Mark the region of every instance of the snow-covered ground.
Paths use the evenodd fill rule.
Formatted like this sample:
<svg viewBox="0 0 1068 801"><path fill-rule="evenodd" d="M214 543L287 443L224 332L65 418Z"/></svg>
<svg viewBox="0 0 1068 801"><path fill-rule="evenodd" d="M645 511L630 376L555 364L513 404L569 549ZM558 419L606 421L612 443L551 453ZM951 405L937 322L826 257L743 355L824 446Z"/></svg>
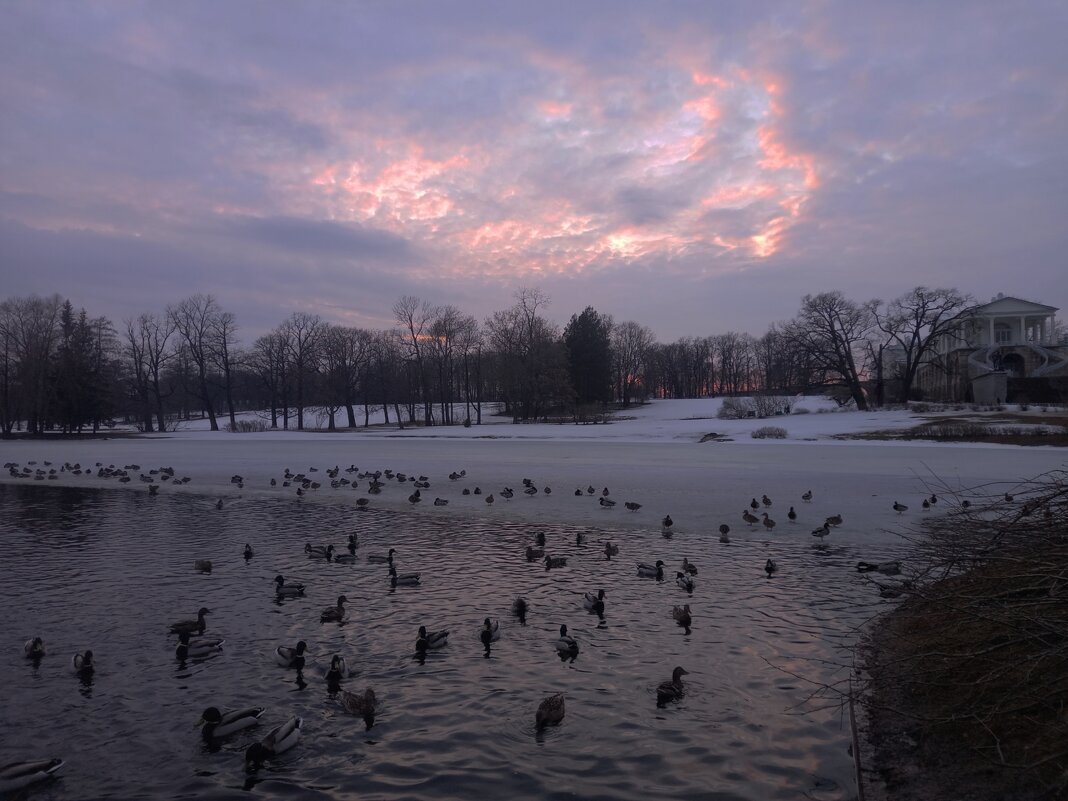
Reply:
<svg viewBox="0 0 1068 801"><path fill-rule="evenodd" d="M715 537L720 523L728 523L733 539L791 538L810 542L809 532L831 514L841 514L845 520L830 539L856 543L875 542L920 520L922 497L936 491L942 499L934 510L942 511L955 502L951 494L980 488L997 494L1048 470L1068 468L1068 454L1064 448L833 439L837 435L908 427L920 421L907 411L840 412L832 401L808 398L792 403L811 412L756 420L717 420L720 399L657 401L622 413L617 421L606 424L512 424L509 419L485 416L483 426L399 430L385 427L331 434L288 431L237 434L209 431L199 422L169 434L80 440L16 440L0 442L0 461L49 469L76 462L85 467L138 465L129 484L66 472L42 484L105 487L147 492L137 473L167 465L193 480L179 488L167 482L159 492L200 493L229 507L267 496L291 495L295 503L351 503L367 495L367 482L332 490L326 469L356 467L363 471L391 469L430 479L418 505L408 502L415 485L386 481L382 494L370 497L372 506L432 515L659 530L661 518L670 513L679 536ZM767 494L774 504L766 510L777 523L773 533L747 526L740 517L752 498ZM306 472L323 486L298 498L294 486L282 488L282 471ZM752 439L749 432L769 424L787 429L787 439ZM606 509L597 502L606 486L617 505ZM523 479L528 477L539 490L536 496L523 495ZM890 509L895 500L911 507L901 516ZM509 502L498 495L506 485L517 492ZM636 513L625 510L624 500L643 504ZM800 516L797 525L787 520L791 504ZM0 481L26 483L31 479L14 479L4 470ZM478 486L484 495L463 495L461 490ZM465 478L452 482L447 475L465 469ZM231 483L233 474L244 477L243 489ZM811 504L800 501L806 489L814 492ZM447 506L433 506L435 496L449 501ZM489 492L496 497L492 506L484 501ZM702 442L711 433L720 437Z"/></svg>

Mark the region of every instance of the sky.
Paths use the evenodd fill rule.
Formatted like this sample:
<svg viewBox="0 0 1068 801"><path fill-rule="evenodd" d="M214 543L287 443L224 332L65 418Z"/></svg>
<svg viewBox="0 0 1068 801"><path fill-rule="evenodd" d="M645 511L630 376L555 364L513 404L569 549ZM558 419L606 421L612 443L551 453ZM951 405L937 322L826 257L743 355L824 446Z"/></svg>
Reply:
<svg viewBox="0 0 1068 801"><path fill-rule="evenodd" d="M561 325L585 307L649 326L662 342L735 330L756 334L796 314L803 295L838 289L856 300L891 299L918 285L955 287L985 302L997 292L1068 307L1068 47L1068 4L983 2L554 2L49 2L0 0L0 298L58 292L91 314L121 321L202 292L234 314L247 344L296 311L314 313L331 322L377 329L393 325L392 305L405 294L482 318L514 304L517 289L537 288L551 299L545 314Z"/></svg>

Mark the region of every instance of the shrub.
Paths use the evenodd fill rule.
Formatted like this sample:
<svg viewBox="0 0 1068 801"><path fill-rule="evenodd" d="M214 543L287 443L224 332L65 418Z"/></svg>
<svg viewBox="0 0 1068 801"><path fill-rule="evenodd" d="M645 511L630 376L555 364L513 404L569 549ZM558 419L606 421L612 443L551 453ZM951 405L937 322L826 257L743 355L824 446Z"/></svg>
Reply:
<svg viewBox="0 0 1068 801"><path fill-rule="evenodd" d="M721 419L741 419L750 416L754 411L751 401L747 398L738 398L726 397L723 401L717 413L717 417Z"/></svg>
<svg viewBox="0 0 1068 801"><path fill-rule="evenodd" d="M792 414L795 415L810 414L811 410L805 407L796 407L792 410Z"/></svg>
<svg viewBox="0 0 1068 801"><path fill-rule="evenodd" d="M231 433L254 433L265 432L268 427L266 421L259 419L253 419L249 420L237 420L235 425L227 424L224 429Z"/></svg>
<svg viewBox="0 0 1068 801"><path fill-rule="evenodd" d="M751 438L762 439L768 438L773 439L784 439L788 436L786 429L776 426L765 426L751 431Z"/></svg>

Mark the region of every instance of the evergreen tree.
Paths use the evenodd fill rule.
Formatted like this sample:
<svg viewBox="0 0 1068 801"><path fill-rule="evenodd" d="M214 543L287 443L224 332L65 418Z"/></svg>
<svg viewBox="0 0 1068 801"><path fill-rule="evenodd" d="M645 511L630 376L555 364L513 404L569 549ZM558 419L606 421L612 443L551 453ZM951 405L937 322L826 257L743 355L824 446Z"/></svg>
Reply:
<svg viewBox="0 0 1068 801"><path fill-rule="evenodd" d="M601 315L591 307L587 307L581 314L572 316L564 332L564 342L568 353L570 377L578 404L607 404L612 398L612 369L611 346L612 318L608 316Z"/></svg>

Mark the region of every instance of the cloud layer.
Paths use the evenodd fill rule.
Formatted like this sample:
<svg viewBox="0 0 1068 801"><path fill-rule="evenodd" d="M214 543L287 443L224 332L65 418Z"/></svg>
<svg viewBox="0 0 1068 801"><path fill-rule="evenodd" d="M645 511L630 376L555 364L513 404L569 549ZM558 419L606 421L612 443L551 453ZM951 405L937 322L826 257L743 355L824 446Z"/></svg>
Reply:
<svg viewBox="0 0 1068 801"><path fill-rule="evenodd" d="M58 291L93 312L122 319L200 291L215 293L252 337L297 309L353 325L387 326L393 299L409 293L483 317L508 304L517 286L542 287L560 321L586 306L650 325L662 339L739 329L755 332L795 311L802 294L835 288L859 298L894 296L919 283L955 286L982 297L1001 291L1054 303L1068 302L1063 262L1068 191L1068 65L1059 38L1068 25L1064 4L1036 2L1024 13L999 3L875 4L554 3L224 4L34 3L9 3L0 39L0 258L6 295Z"/></svg>

